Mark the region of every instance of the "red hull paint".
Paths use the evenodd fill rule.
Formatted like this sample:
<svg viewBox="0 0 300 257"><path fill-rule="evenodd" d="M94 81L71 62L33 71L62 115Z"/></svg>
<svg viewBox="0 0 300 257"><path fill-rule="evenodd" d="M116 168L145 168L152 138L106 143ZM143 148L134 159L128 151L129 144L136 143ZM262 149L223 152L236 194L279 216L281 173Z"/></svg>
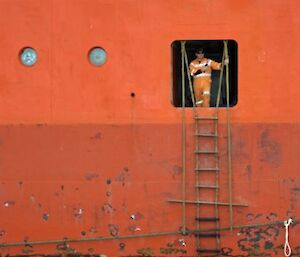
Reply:
<svg viewBox="0 0 300 257"><path fill-rule="evenodd" d="M153 232L176 231L182 226L181 205L167 203L168 198L181 199L181 110L170 105L170 44L177 39L235 39L239 49L239 103L231 110L232 130L233 198L235 202L248 203L248 208L234 208L234 225L284 220L289 216L299 217L299 177L298 173L299 139L299 81L297 69L300 55L297 46L299 39L299 2L290 0L284 2L276 0L256 1L225 0L219 1L168 0L164 1L109 1L26 0L15 1L1 0L0 5L1 45L0 82L0 140L1 199L0 226L2 243L70 238L86 238L116 235L127 235ZM108 256L152 254L156 256L179 256L185 251L184 256L195 256L195 240L193 236L171 235L160 237L93 242L69 243L77 253L102 254ZM261 228L229 231L222 233L221 244L225 256L251 256L259 254L281 255L284 233L283 226L269 226ZM192 110L188 110L187 175L187 199L194 199L193 140ZM65 254L69 249L60 251L55 244L21 247L5 247L1 249L2 254ZM225 111L221 110L221 201L227 201L226 166ZM97 44L108 52L108 62L101 68L92 67L87 60L88 50ZM38 63L32 68L23 67L18 61L18 52L25 46L33 46L39 53ZM300 246L298 225L291 229L290 242L295 254ZM195 208L187 206L187 228L194 229ZM228 209L221 206L221 227L228 226ZM182 247L178 241L182 237L188 246ZM133 214L138 214L136 221L129 218ZM208 193L202 197L206 199L213 196ZM129 96L134 91L135 97Z"/></svg>
<svg viewBox="0 0 300 257"><path fill-rule="evenodd" d="M2 227L5 231L3 242L46 240L52 239L101 237L111 236L110 223L118 229L117 235L127 235L169 231L177 231L181 225L181 205L167 203L168 198L181 199L180 125L149 125L74 125L70 126L50 125L10 125L1 127L1 170L6 171L1 174L1 200L10 203L9 207L2 206ZM233 180L234 202L248 203L248 208L236 208L234 212L234 225L253 224L285 219L286 216L299 216L299 182L297 166L297 140L286 142L286 138L292 136L299 141L298 126L286 124L234 124L232 128L233 137L232 150L234 175ZM160 248L168 248L167 244L182 238L181 234L155 238L116 240L108 242L69 244L79 252L87 253L89 248L93 248L96 253L104 253L110 255L134 254L139 248L151 247L158 255ZM220 143L221 169L221 201L228 202L226 179L226 159L225 138L221 137ZM238 230L231 234L227 232L222 233L222 246L234 249L234 255L242 247L236 243L247 236ZM260 238L260 252L271 252L264 245L266 240L278 247L283 241L283 227L278 228L279 235L270 235L268 239ZM188 172L187 199L194 199L194 177L192 172ZM33 246L34 253L50 253L57 252L55 244L47 247ZM187 228L194 229L194 207L188 206ZM221 227L228 227L228 211L226 207L221 207ZM193 255L194 238L190 236L186 238L188 254ZM297 244L296 235L298 228L292 228L291 241L292 245ZM193 156L193 145L191 141L187 149L188 156ZM125 251L119 252L119 242L126 243ZM19 248L2 249L12 254ZM214 200L211 194L206 194L201 198ZM132 220L130 216L137 213L138 219ZM208 183L211 179L207 176L202 179ZM193 163L192 158L188 158L187 163ZM206 215L211 209L204 208ZM226 131L223 125L219 131ZM192 132L192 124L187 129ZM192 170L192 166L188 164L188 170ZM82 215L77 211L82 208Z"/></svg>

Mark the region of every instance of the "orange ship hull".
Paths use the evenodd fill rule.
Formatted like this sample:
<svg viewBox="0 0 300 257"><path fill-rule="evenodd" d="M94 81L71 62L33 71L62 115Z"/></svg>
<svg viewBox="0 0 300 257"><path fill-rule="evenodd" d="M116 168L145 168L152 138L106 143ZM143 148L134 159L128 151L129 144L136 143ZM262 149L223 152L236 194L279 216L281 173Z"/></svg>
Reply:
<svg viewBox="0 0 300 257"><path fill-rule="evenodd" d="M233 208L233 231L229 230L229 212L227 206L220 206L220 227L225 229L220 236L221 256L271 256L282 255L285 232L283 221L290 217L296 220L299 215L300 182L298 171L300 116L298 63L300 56L297 46L300 36L298 28L300 7L298 1L288 0L284 2L276 0L256 1L224 0L220 1L136 0L71 1L67 0L1 0L0 5L1 45L0 94L0 197L1 201L0 224L1 254L10 256L83 255L114 256L197 256L195 236L190 233L182 234L183 219L182 204L169 203L169 199L182 199L182 109L173 107L170 100L171 44L174 40L207 40L234 39L238 45L238 103L231 110L232 202L248 205ZM191 200L195 199L194 145L193 109L189 108L186 112L186 169L185 198ZM220 202L228 202L227 168L226 111L221 107L219 124L220 184ZM24 67L17 56L21 49L28 46L33 47L38 51L38 62L32 67ZM88 51L95 46L103 47L107 53L107 61L102 67L93 67L88 60ZM294 255L300 255L299 226L297 222L290 229L290 244ZM195 230L195 205L186 204L186 231ZM201 199L214 200L212 192L201 194ZM215 109L198 109L201 114L210 115ZM246 226L267 222L266 226L250 227ZM209 208L201 207L201 213L209 213ZM204 247L209 247L212 239L206 239ZM209 182L205 174L202 181Z"/></svg>

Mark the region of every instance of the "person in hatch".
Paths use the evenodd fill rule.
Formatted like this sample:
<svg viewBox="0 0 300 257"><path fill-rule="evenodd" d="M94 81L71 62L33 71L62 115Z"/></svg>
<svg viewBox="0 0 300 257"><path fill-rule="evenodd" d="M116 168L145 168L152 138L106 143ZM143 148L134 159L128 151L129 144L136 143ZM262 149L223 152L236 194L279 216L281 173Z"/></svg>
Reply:
<svg viewBox="0 0 300 257"><path fill-rule="evenodd" d="M211 74L212 70L220 70L222 65L222 64L214 61L205 57L203 48L198 48L195 54L197 58L191 62L189 66L190 74L193 78L193 85L194 93L196 101L196 106L205 107L210 107L210 94L212 80L211 79ZM230 61L227 59L225 59L223 64L227 65Z"/></svg>

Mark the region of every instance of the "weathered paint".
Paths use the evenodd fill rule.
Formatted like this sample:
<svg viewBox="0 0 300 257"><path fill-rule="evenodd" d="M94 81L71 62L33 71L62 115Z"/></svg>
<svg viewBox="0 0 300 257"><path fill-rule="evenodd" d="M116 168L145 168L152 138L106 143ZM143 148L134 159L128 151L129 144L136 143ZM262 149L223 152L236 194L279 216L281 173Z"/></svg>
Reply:
<svg viewBox="0 0 300 257"><path fill-rule="evenodd" d="M9 125L0 127L1 141L0 153L1 159L0 168L4 171L1 175L1 183L0 188L2 205L2 242L26 241L71 238L82 238L139 234L150 232L177 231L181 226L181 206L169 204L167 198L181 198L181 168L179 147L180 143L180 125L157 125L150 124L137 126L111 125L51 125L35 126ZM297 140L284 143L288 136L298 137L297 132L299 128L293 125L283 124L264 125L260 124L233 124L232 129L233 135L232 148L234 176L234 201L250 204L248 208L236 208L234 214L235 224L252 224L282 220L289 216L298 217L299 180L297 176ZM85 254L92 247L97 254L104 248L107 254L112 255L120 251L120 243L125 243L127 247L122 247L122 255L131 254L147 245L157 253L180 253L184 250L193 255L194 236L184 237L187 247L169 247L170 240L177 241L183 236L177 235L156 238L132 239L98 242L68 243L67 246ZM228 232L222 232L222 246L235 250L250 251L245 245L245 240L249 237L260 242L260 249L265 252L265 232L260 235L252 231L267 231L269 228L235 231L232 235ZM227 201L226 178L226 160L225 137L220 138L221 153L221 201ZM35 245L29 248L36 253L43 251L49 254L66 247L64 244L55 249L55 245L46 247ZM283 241L284 226L277 226L277 238L270 237L270 243L280 245ZM188 229L194 229L194 207L188 207ZM188 198L193 200L193 174L188 172ZM226 208L221 207L221 227L228 226L228 213ZM192 160L193 144L188 144L188 170L192 169ZM291 232L291 245L297 245L296 239L297 227L292 227ZM13 253L20 248L12 247L1 250ZM212 195L208 193L202 198L213 200ZM100 132L102 136L100 140L93 136ZM15 203L5 207L6 201ZM267 153L267 158L261 158L262 153ZM209 182L210 178L206 176L203 181ZM225 127L221 126L220 131L224 133ZM192 132L192 124L187 129ZM25 151L20 146L27 147Z"/></svg>
<svg viewBox="0 0 300 257"><path fill-rule="evenodd" d="M69 238L70 239L102 237L171 231L178 231L181 226L181 205L167 203L168 198L181 199L181 111L170 104L170 45L176 39L233 39L237 41L239 52L239 103L231 110L232 130L233 198L235 202L247 203L249 208L234 208L234 225L285 220L289 216L298 218L300 187L298 168L300 119L299 82L297 67L299 60L299 2L292 0L241 1L237 0L185 0L144 1L136 0L75 0L1 0L0 5L0 25L2 29L0 41L1 60L0 67L0 238L2 243ZM1 248L2 255L30 255L87 254L95 256L166 255L195 256L195 238L191 235L173 235L150 238L119 239L97 242L65 243ZM284 226L271 226L261 228L221 233L222 254L226 256L266 256L281 255L284 233ZM187 158L187 198L194 199L192 110L187 113L188 127ZM221 110L220 132L221 170L221 201L227 201L226 164L225 111ZM32 67L23 67L18 57L19 51L29 45L38 51L38 62ZM88 51L95 46L103 47L107 53L107 61L102 67L93 67L88 60ZM299 252L300 242L297 236L300 226L291 226L290 242L295 254ZM194 229L195 209L191 205L187 211L187 228ZM228 210L224 207L220 207L221 227L228 226ZM178 244L183 237L187 246ZM202 196L208 200L212 195L208 193ZM140 214L138 219L132 219L133 214ZM208 175L202 178L208 183ZM282 69L286 62L289 68Z"/></svg>

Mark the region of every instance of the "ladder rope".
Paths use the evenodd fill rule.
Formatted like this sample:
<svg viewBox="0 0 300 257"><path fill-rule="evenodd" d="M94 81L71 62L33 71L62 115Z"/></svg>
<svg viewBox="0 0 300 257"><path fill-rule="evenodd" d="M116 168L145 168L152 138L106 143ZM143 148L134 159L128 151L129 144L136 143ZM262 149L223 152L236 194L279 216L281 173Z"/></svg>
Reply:
<svg viewBox="0 0 300 257"><path fill-rule="evenodd" d="M185 200L186 198L186 125L185 104L185 83L184 62L184 57L185 41L181 41L181 61L182 59L181 65L182 71L181 69L182 81L182 199ZM186 232L186 204L184 200L182 203L182 232L185 236Z"/></svg>
<svg viewBox="0 0 300 257"><path fill-rule="evenodd" d="M215 187L216 185L215 194L215 203L219 202L219 172L215 172ZM215 205L215 216L217 219L215 224L218 229L220 225L219 222L219 207L216 203ZM215 152L218 152L219 150L218 141L218 137L215 137L214 140L215 148ZM216 163L215 169L219 169L219 155L215 155ZM219 133L218 125L218 121L219 120L215 121L215 135L218 135ZM216 243L217 249L220 249L220 237L217 236L216 239ZM217 117L218 115L218 109L217 111Z"/></svg>
<svg viewBox="0 0 300 257"><path fill-rule="evenodd" d="M186 68L188 76L189 87L192 100L193 104L193 108L194 116L197 117L197 113L195 100L192 83L191 76L189 71L189 67L186 49L184 46L184 56ZM196 198L197 202L200 200L200 188L195 187ZM197 154L195 157L195 165L196 169L199 168L199 157ZM200 213L200 205L198 202L196 205L196 216L199 217ZM199 141L198 137L195 137L195 141L196 151L200 149L198 147L199 145ZM196 172L195 177L196 184L199 184L199 174L200 173ZM196 240L196 247L199 248L200 246L200 238L197 237ZM195 133L196 135L199 131L198 132L199 126L198 128L198 123L196 120L195 125ZM200 228L200 226L199 222L196 222L196 229L199 230Z"/></svg>
<svg viewBox="0 0 300 257"><path fill-rule="evenodd" d="M188 76L189 86L191 96L193 104L193 109L195 113L196 110L196 106L194 94L192 85L191 76L189 70L188 58L187 57L186 49L184 46L184 58L187 72Z"/></svg>
<svg viewBox="0 0 300 257"><path fill-rule="evenodd" d="M227 138L227 158L228 178L228 184L229 204L229 217L230 229L232 232L233 228L233 218L232 197L232 175L231 154L231 134L230 117L230 113L229 92L229 69L228 64L225 64L226 68L226 101L227 103L226 108ZM224 44L224 50L225 59L228 59L228 43L225 39Z"/></svg>
<svg viewBox="0 0 300 257"><path fill-rule="evenodd" d="M219 107L221 91L222 81L223 77L225 54L225 47L223 50L221 68L218 86L217 100L216 103L216 116L219 120ZM215 184L217 188L216 187L215 194L215 203L219 202L219 172L215 172ZM219 216L219 207L216 203L215 206L215 211L216 223L216 227L218 228L220 227ZM216 136L215 139L215 152L219 152L218 139ZM216 243L217 249L220 249L220 237L216 237ZM215 124L215 135L219 135L218 121ZM217 155L215 156L216 160L216 168L219 169L219 156Z"/></svg>
<svg viewBox="0 0 300 257"><path fill-rule="evenodd" d="M181 115L182 119L182 199L186 200L186 124L185 103L185 83L184 62L185 42L186 41L181 41L181 77L182 89L181 93L182 93L181 97L182 97L181 101L182 101ZM186 233L186 202L182 202L182 234L185 235Z"/></svg>
<svg viewBox="0 0 300 257"><path fill-rule="evenodd" d="M220 74L219 79L218 88L217 99L216 104L217 112L219 107L220 101L221 89L223 77L224 69L225 52L225 45L224 45L222 57L222 61Z"/></svg>

